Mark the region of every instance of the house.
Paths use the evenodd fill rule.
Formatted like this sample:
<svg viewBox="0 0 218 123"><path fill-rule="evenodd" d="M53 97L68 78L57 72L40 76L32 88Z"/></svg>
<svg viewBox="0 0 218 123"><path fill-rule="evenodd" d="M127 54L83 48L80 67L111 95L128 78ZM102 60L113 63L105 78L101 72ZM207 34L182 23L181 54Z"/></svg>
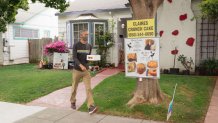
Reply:
<svg viewBox="0 0 218 123"><path fill-rule="evenodd" d="M53 38L58 35L58 19L56 15L55 17L56 10L48 8L45 8L43 4L39 3L30 3L29 10L27 10L29 11L19 10L17 16L16 14L16 19L15 23L7 25L7 31L0 36L0 40L2 40L0 44L0 49L4 49L0 51L0 65L8 65L25 63L29 63L29 54L28 39Z"/></svg>
<svg viewBox="0 0 218 123"><path fill-rule="evenodd" d="M217 48L218 28L218 23L209 21L207 19L195 18L200 15L200 10L198 5L202 0L179 0L171 1L165 0L158 10L156 19L157 27L157 37L160 37L160 67L163 69L173 68L174 56L170 53L177 48L179 52L178 52L177 56L183 54L188 58L191 57L194 62L193 68L199 64L201 60L212 58L218 58ZM68 42L71 47L75 42L79 41L79 30L88 29L89 33L89 41L94 47L94 52L97 46L95 41L95 37L96 29L100 27L105 31L108 31L114 34L115 45L110 51L108 62L113 63L117 66L120 64L122 56L122 52L124 49L124 38L126 38L126 21L132 19L132 14L131 10L128 6L128 0L109 0L111 1L95 0L90 1L82 0L72 0L70 6L65 13L57 13L58 19L59 20L58 27L59 36L67 42ZM175 65L177 68L184 69L181 63L176 60Z"/></svg>

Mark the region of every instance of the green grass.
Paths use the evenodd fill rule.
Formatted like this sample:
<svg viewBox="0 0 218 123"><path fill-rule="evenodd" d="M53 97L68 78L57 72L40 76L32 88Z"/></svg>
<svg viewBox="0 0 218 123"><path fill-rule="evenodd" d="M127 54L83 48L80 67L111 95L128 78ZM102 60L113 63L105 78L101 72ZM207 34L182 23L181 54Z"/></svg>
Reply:
<svg viewBox="0 0 218 123"><path fill-rule="evenodd" d="M138 105L131 109L126 106L126 104L131 98L134 90L136 86L136 79L132 78L128 78L122 73L116 75L106 79L101 83L93 90L95 103L100 107L98 113L105 114L138 118L150 120L154 120L165 121L167 113L168 105L172 97L174 87L177 82L178 84L177 89L174 101L173 109L173 113L170 119L170 122L181 123L202 123L206 114L209 103L210 98L214 87L215 82L215 78L208 77L194 76L169 75L161 75L160 83L161 89L165 94L165 99L162 104L156 105L150 104ZM87 107L84 103L80 110L83 111L87 111Z"/></svg>
<svg viewBox="0 0 218 123"><path fill-rule="evenodd" d="M49 70L37 69L37 66L33 64L21 64L23 65L18 65L6 66L0 67L0 101L14 102L17 103L24 103L29 102L40 97L48 94L58 89L60 89L71 85L71 80L72 72L69 70Z"/></svg>

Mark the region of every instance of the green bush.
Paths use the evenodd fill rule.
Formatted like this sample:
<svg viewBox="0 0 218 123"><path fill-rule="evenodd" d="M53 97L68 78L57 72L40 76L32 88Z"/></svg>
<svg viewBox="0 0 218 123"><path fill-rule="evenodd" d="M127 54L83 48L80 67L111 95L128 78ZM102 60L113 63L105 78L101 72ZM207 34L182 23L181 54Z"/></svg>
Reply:
<svg viewBox="0 0 218 123"><path fill-rule="evenodd" d="M202 70L204 70L206 75L216 75L218 71L217 72L218 66L218 60L217 60L213 58L211 59L209 59L201 61L200 66L199 64L199 69Z"/></svg>
<svg viewBox="0 0 218 123"><path fill-rule="evenodd" d="M96 36L100 38L96 38L96 42L98 43L97 49L96 51L98 55L101 55L101 59L98 63L98 66L102 67L106 67L105 66L107 62L107 55L109 54L108 52L109 48L110 48L114 45L113 34L111 33L106 32L105 34L95 34L99 36Z"/></svg>

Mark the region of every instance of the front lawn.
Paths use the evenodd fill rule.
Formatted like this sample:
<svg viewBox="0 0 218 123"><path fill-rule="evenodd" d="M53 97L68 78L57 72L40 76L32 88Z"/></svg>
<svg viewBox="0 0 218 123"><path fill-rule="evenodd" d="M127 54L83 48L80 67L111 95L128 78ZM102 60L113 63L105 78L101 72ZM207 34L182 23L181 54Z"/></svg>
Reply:
<svg viewBox="0 0 218 123"><path fill-rule="evenodd" d="M215 78L210 77L194 76L168 75L161 75L160 84L162 90L166 95L164 102L159 105L154 105L148 104L135 106L135 107L131 109L126 106L126 104L131 98L132 93L136 86L136 79L130 78L125 77L124 73L121 73L106 79L101 83L93 90L95 102L99 107L98 113L103 114L122 116L152 120L166 121L166 117L167 113L168 105L172 97L175 84L178 83L178 84L174 101L173 109L173 113L170 119L170 122L181 123L203 123L207 110L215 82ZM88 111L85 104L79 109L82 111Z"/></svg>
<svg viewBox="0 0 218 123"><path fill-rule="evenodd" d="M29 102L40 97L48 94L56 90L69 86L71 86L71 80L72 72L69 70L53 70L37 69L37 66L33 64L23 64L21 65L3 66L2 68L0 65L0 101L14 102L17 103L24 103Z"/></svg>

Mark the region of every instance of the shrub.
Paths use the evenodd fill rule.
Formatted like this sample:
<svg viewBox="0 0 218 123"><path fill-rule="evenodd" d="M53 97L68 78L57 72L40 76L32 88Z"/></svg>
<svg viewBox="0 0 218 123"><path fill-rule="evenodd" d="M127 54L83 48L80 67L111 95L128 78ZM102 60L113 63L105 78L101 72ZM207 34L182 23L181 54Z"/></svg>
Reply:
<svg viewBox="0 0 218 123"><path fill-rule="evenodd" d="M54 42L53 42L49 44L46 45L44 51L45 54L47 55L51 55L55 52L62 53L68 53L69 51L69 50L65 42L63 41L56 41Z"/></svg>

